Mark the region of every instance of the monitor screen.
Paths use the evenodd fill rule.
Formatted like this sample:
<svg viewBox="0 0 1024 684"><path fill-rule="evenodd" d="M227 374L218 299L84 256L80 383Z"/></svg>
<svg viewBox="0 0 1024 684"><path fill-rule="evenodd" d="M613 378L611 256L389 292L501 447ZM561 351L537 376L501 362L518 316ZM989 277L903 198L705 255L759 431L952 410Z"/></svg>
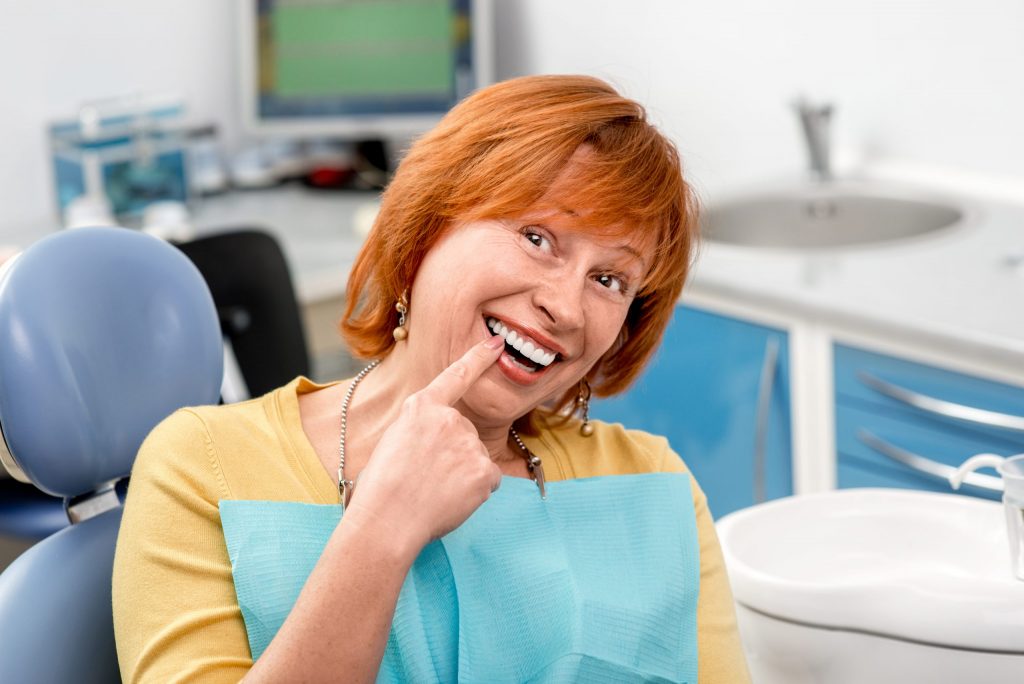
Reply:
<svg viewBox="0 0 1024 684"><path fill-rule="evenodd" d="M434 124L452 106L475 89L490 82L492 76L489 4L480 0L241 0L243 11L241 26L243 119L249 133L304 136L377 137L422 131Z"/></svg>

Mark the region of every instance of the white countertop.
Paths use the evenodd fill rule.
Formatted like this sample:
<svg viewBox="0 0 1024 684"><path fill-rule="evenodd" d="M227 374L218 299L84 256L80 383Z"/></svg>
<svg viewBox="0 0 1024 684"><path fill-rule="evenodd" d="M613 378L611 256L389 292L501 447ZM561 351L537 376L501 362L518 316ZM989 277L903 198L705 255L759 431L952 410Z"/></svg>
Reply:
<svg viewBox="0 0 1024 684"><path fill-rule="evenodd" d="M960 224L936 234L881 246L833 249L827 252L756 248L705 241L685 294L704 293L736 299L824 324L840 324L916 338L921 341L944 340L1004 356L1024 355L1024 206L988 200L981 201L944 194L944 198L966 211Z"/></svg>
<svg viewBox="0 0 1024 684"><path fill-rule="evenodd" d="M364 239L357 226L359 216L373 210L379 203L376 194L368 192L340 192L312 190L298 185L286 185L272 189L234 192L197 201L193 207L193 222L196 236L243 228L265 228L280 241L291 271L299 300L305 304L343 294L348 275ZM45 218L34 222L0 228L0 244L22 249L61 228L55 218Z"/></svg>
<svg viewBox="0 0 1024 684"><path fill-rule="evenodd" d="M836 249L822 252L742 247L705 241L684 296L705 293L826 324L841 324L919 339L947 341L1009 358L1024 357L1024 205L992 200L979 201L947 194L943 196L965 209L965 219L956 227L932 236L879 246ZM300 301L309 303L343 294L349 272L364 238L356 226L356 216L372 210L377 200L372 193L323 192L292 185L269 190L238 192L204 200L196 206L195 223L197 235L244 227L267 227L280 239L292 271ZM0 242L24 246L57 228L41 222L18 232L3 231Z"/></svg>

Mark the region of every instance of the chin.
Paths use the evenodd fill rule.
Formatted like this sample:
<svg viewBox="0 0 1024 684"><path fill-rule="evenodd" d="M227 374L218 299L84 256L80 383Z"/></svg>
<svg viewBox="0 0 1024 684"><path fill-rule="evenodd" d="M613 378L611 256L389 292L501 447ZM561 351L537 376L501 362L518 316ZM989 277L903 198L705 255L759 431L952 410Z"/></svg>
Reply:
<svg viewBox="0 0 1024 684"><path fill-rule="evenodd" d="M481 420L496 423L501 422L510 424L515 420L540 405L541 401L529 401L522 393L506 386L504 387L485 378L475 386L462 398L462 402L466 409Z"/></svg>

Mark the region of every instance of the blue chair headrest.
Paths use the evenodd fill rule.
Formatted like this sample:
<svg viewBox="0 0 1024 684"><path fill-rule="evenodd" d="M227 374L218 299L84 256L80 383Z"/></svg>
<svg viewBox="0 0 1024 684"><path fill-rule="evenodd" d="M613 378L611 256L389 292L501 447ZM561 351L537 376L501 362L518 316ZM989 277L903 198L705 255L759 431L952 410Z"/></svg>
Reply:
<svg viewBox="0 0 1024 684"><path fill-rule="evenodd" d="M176 248L153 237L121 228L87 228L57 233L31 246L4 269L0 282L0 433L15 471L47 493L64 497L78 496L128 474L137 451L148 432L169 413L182 406L217 402L222 376L223 348L217 313L204 280L192 263Z"/></svg>

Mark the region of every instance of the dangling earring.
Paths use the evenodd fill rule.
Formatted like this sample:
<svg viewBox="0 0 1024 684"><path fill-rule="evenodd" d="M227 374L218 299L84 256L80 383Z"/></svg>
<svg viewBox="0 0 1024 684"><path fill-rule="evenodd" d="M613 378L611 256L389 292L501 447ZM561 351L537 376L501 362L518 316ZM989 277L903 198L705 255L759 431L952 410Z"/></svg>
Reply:
<svg viewBox="0 0 1024 684"><path fill-rule="evenodd" d="M408 291L406 288L401 295L395 305L395 308L399 314L398 326L393 331L393 336L396 341L401 341L407 339L406 320L406 315L408 311L408 302L406 296Z"/></svg>
<svg viewBox="0 0 1024 684"><path fill-rule="evenodd" d="M591 394L591 389L589 383L586 378L583 378L580 383L578 395L576 401L577 409L582 409L582 417L583 421L580 427L580 434L585 437L590 437L595 430L589 421L589 401Z"/></svg>

